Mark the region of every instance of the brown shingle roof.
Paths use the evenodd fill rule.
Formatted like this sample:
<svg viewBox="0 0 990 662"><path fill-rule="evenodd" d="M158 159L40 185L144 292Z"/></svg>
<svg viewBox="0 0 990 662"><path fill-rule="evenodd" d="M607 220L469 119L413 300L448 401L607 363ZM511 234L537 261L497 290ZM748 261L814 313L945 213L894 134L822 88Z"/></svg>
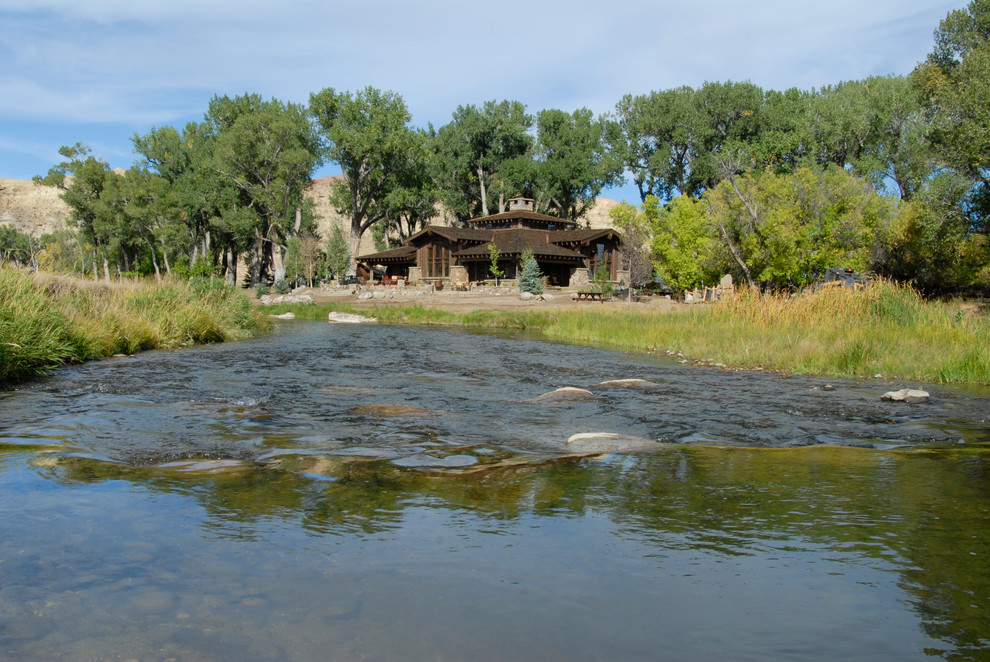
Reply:
<svg viewBox="0 0 990 662"><path fill-rule="evenodd" d="M586 244L600 238L616 238L621 239L621 235L613 229L607 228L599 229L581 229L557 231L548 231L549 241L559 244Z"/></svg>
<svg viewBox="0 0 990 662"><path fill-rule="evenodd" d="M455 228L431 225L408 237L404 242L408 244L414 244L418 240L431 234L440 236L450 240L459 241L489 241L492 230L484 230L469 228Z"/></svg>
<svg viewBox="0 0 990 662"><path fill-rule="evenodd" d="M528 249L536 256L570 258L579 259L583 258L582 254L573 250L558 245L547 240L548 235L547 231L533 229L508 229L487 231L488 239L486 243L468 248L454 253L455 258L464 259L489 258L488 244L493 242L504 257L519 256Z"/></svg>
<svg viewBox="0 0 990 662"><path fill-rule="evenodd" d="M567 219L561 218L526 210L512 210L506 212L473 219L466 221L470 224L475 225L483 225L489 223L496 223L507 220L520 219L538 221L545 223L554 223L560 225L574 226L576 223Z"/></svg>
<svg viewBox="0 0 990 662"><path fill-rule="evenodd" d="M415 260L416 249L412 246L401 246L396 248L385 251L356 257L355 260L373 264L385 264L390 262L407 261Z"/></svg>

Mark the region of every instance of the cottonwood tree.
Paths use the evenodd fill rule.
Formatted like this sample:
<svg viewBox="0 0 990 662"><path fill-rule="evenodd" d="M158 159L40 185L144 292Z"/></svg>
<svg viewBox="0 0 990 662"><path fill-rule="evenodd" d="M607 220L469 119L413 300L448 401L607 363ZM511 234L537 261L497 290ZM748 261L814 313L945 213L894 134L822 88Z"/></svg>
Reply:
<svg viewBox="0 0 990 662"><path fill-rule="evenodd" d="M310 96L309 111L319 129L322 153L325 159L338 164L344 176L343 181L331 187L330 202L339 212L350 216L349 249L352 259L357 253L362 234L389 215L388 196L400 183L401 176L426 158L426 138L410 127L408 109L399 94L368 87L355 93L337 91L327 88Z"/></svg>
<svg viewBox="0 0 990 662"><path fill-rule="evenodd" d="M436 135L434 143L438 156L437 178L443 192L443 201L462 221L479 215L487 216L496 205L499 212L505 211L506 200L519 192L518 188L523 184L516 175L518 168L508 168L509 164L519 159L530 159L534 140L529 133L534 121L521 102L505 100L498 102L493 100L484 103L480 108L473 105L459 106L454 112L450 123L440 128Z"/></svg>
<svg viewBox="0 0 990 662"><path fill-rule="evenodd" d="M970 178L974 184L968 195L968 204L972 206L972 231L987 236L990 231L990 0L973 0L965 8L950 12L935 31L935 48L911 75L932 123L930 139L942 162Z"/></svg>
<svg viewBox="0 0 990 662"><path fill-rule="evenodd" d="M595 118L590 109L582 108L571 114L555 109L541 111L537 117L537 159L530 186L539 209L544 209L561 217L575 221L582 217L594 206L597 197L605 187L623 183L623 161L621 155L614 147L619 131L618 124L604 117Z"/></svg>
<svg viewBox="0 0 990 662"><path fill-rule="evenodd" d="M250 210L255 216L251 285L255 285L273 272L279 278L287 239L303 229L304 193L318 159L317 141L303 107L274 100L264 101L257 95L247 95L234 99L214 96L207 116L218 128L212 151L211 167L231 185L242 193L241 206Z"/></svg>
<svg viewBox="0 0 990 662"><path fill-rule="evenodd" d="M58 151L66 160L52 167L45 176L35 176L32 180L43 185L54 186L60 190L60 198L70 207L70 222L77 230L85 242L92 244L100 255L105 279L110 280L109 255L116 248L115 236L106 223L101 195L108 177L113 175L106 161L92 156L90 148L79 142L72 146L62 146Z"/></svg>

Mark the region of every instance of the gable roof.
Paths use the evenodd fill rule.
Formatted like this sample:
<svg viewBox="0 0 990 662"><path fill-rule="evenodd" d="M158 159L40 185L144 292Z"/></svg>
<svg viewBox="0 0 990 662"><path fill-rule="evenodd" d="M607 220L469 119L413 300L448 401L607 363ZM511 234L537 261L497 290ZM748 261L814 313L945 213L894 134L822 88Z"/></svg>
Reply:
<svg viewBox="0 0 990 662"><path fill-rule="evenodd" d="M356 257L355 260L368 263L377 264L383 264L410 261L415 260L416 250L414 246L405 245L385 251Z"/></svg>

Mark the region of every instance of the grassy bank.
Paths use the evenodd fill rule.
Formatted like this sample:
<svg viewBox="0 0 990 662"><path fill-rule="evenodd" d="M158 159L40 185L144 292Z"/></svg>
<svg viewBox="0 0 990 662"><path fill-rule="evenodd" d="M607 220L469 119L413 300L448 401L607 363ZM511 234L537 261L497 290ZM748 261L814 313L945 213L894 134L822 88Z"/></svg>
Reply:
<svg viewBox="0 0 990 662"><path fill-rule="evenodd" d="M64 363L158 348L170 348L186 343L206 343L243 339L269 324L250 304L246 297L223 286L222 281L205 279L163 284L97 282L53 274L30 274L0 265L0 383L19 380Z"/></svg>
<svg viewBox="0 0 990 662"><path fill-rule="evenodd" d="M863 378L881 374L886 378L932 383L990 384L990 317L954 305L923 300L910 288L889 283L879 283L858 294L841 288L792 296L763 296L746 293L716 305L689 307L667 313L632 307L590 306L586 308L457 314L421 306L383 306L360 310L343 306L291 307L298 317L324 320L329 309L372 314L385 324L439 324L486 328L537 330L549 340L642 352L679 352L692 359L706 359L737 367L781 370L797 374L815 374Z"/></svg>

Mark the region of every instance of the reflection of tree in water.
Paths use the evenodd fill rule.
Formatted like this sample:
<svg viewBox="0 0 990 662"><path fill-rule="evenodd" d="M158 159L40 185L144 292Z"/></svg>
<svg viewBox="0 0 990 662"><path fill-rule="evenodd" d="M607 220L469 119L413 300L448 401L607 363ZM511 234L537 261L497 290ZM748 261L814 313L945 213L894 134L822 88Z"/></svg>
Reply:
<svg viewBox="0 0 990 662"><path fill-rule="evenodd" d="M203 522L210 534L251 539L256 523L267 518L285 519L318 534L368 535L399 528L411 508L431 508L470 513L479 519L511 523L522 517L580 517L592 512L604 514L617 525L617 534L660 549L702 550L719 555L759 555L789 551L826 552L834 562L871 565L880 571L896 571L927 635L946 643L945 657L970 657L990 646L990 581L984 560L990 545L990 463L985 453L886 453L834 447L780 450L728 449L694 447L657 454L506 467L455 475L400 469L388 462L334 458L319 465L319 477L298 470L314 467L312 458L261 471L254 467L213 475L184 475L76 458L62 458L52 477L67 483L125 479L155 490L185 494L200 503L208 515Z"/></svg>
<svg viewBox="0 0 990 662"><path fill-rule="evenodd" d="M819 447L810 449L764 450L698 448L644 458L621 471L596 472L601 484L597 490L614 521L623 526L619 534L672 549L705 549L722 554L757 554L824 547L839 560L856 564L872 559L880 569L897 571L928 636L947 642L948 651L931 651L967 659L990 646L990 628L985 617L990 611L990 581L985 560L990 543L990 460L986 454L938 453L880 453L833 447Z"/></svg>

